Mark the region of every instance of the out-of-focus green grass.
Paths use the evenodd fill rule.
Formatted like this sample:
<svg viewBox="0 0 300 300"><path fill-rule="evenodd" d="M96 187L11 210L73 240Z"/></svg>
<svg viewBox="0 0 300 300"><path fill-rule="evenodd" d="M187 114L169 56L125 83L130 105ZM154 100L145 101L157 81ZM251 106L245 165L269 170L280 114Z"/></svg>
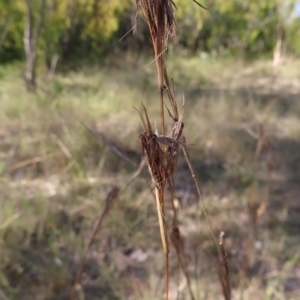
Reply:
<svg viewBox="0 0 300 300"><path fill-rule="evenodd" d="M79 71L57 74L50 83L41 75L37 94L26 93L18 67L0 67L0 269L0 290L9 299L68 299L78 265L96 220L104 206L104 200L111 187L125 185L135 168L112 152L102 141L85 129L82 123L101 132L128 157L138 164L141 156L138 136L143 130L137 113L132 107L140 108L144 102L153 121L159 123L159 101L154 64L146 60L134 62L121 59L113 64L108 63L100 67L87 67ZM295 252L299 246L297 214L297 181L300 175L296 163L300 157L300 104L297 100L300 90L298 62L287 62L280 71L277 83L282 88L271 95L268 78L272 72L269 62L256 62L250 65L231 61L214 61L183 58L169 62L179 105L185 94L185 132L197 174L204 191L206 203L216 234L223 229L226 234L225 246L230 255L234 299L296 299L299 276L299 260ZM164 255L161 248L154 199L151 191L150 178L145 170L121 197L118 203L107 219L90 253L85 267L78 299L161 299L163 292ZM203 216L198 209L194 187L185 162L180 158L176 186L181 205L181 227L189 260L193 287L199 299L222 299L216 273L213 243ZM258 132L258 124L264 124L266 132L272 139L274 160L272 187L266 211L259 226L259 234L255 249L251 252L249 273L241 289L241 266L246 250L248 222L247 201L254 178L253 165L256 142L249 132ZM181 277L177 278L176 256L171 252L171 294L175 297L178 286L183 300L188 297L186 283ZM265 151L260 160L256 193L258 202L263 196L267 178Z"/></svg>

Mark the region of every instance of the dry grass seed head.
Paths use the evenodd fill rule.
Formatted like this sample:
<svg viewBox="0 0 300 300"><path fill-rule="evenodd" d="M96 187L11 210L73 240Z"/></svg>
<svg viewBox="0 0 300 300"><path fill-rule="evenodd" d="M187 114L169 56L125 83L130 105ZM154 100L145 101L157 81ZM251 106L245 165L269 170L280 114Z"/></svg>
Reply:
<svg viewBox="0 0 300 300"><path fill-rule="evenodd" d="M141 145L142 147L143 153L148 163L149 169L154 182L157 185L159 185L167 179L173 195L174 193L174 174L176 169L180 147L186 145L179 139L181 138L183 126L182 119L183 113L181 116L180 121L176 122L171 135L173 137L160 136L153 133L152 128L146 108L144 107L145 118L137 109L139 114L145 130L140 136Z"/></svg>

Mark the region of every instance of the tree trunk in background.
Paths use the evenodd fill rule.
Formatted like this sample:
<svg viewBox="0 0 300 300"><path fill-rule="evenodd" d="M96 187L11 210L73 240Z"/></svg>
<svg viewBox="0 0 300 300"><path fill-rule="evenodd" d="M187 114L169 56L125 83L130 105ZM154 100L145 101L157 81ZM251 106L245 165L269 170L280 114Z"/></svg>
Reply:
<svg viewBox="0 0 300 300"><path fill-rule="evenodd" d="M59 56L58 55L54 55L51 60L51 63L48 69L47 80L47 81L51 81L53 79L55 72L58 60L59 60Z"/></svg>
<svg viewBox="0 0 300 300"><path fill-rule="evenodd" d="M26 22L24 30L24 44L26 59L26 67L24 77L25 84L28 91L35 91L36 87L36 70L37 52L37 48L38 40L42 27L44 18L44 14L46 5L46 0L42 0L42 1L39 13L38 20L33 31L33 14L31 0L25 0L26 4L27 15L26 18Z"/></svg>
<svg viewBox="0 0 300 300"><path fill-rule="evenodd" d="M278 28L277 33L276 44L273 53L273 75L276 76L278 72L280 65L283 59L282 55L282 51L283 33L283 26L279 25Z"/></svg>

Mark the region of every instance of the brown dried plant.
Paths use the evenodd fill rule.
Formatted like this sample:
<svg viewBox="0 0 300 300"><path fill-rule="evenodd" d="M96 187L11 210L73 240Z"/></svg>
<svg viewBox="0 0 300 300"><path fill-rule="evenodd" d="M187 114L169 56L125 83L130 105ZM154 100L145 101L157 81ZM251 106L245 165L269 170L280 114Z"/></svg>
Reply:
<svg viewBox="0 0 300 300"><path fill-rule="evenodd" d="M175 199L174 174L176 168L179 151L179 146L184 144L180 140L182 130L178 129L183 126L182 122L177 122L175 128L174 126L172 137L161 136L157 135L153 132L146 108L144 106L144 115L139 112L144 127L144 131L140 136L140 140L144 156L148 166L155 189L155 193L157 208L160 230L164 252L166 257L166 296L168 300L169 264L169 251L168 232L164 206L165 204L165 188L168 184L173 196L173 200ZM173 215L177 217L175 206L173 205L175 214ZM178 223L177 222L174 216L174 224Z"/></svg>
<svg viewBox="0 0 300 300"><path fill-rule="evenodd" d="M224 233L222 230L219 235L219 245L221 253L221 264L219 264L218 272L219 280L221 284L222 290L223 295L225 300L230 300L231 298L230 278L229 271L228 262L228 258L224 248L223 241Z"/></svg>
<svg viewBox="0 0 300 300"><path fill-rule="evenodd" d="M174 177L180 148L182 148L196 186L199 198L214 241L218 250L220 258L223 258L221 248L218 244L203 201L202 196L190 158L183 132L184 125L183 123L184 101L180 115L179 114L173 88L170 84L165 63L165 53L167 49L169 35L175 38L175 20L174 11L176 7L175 3L171 0L136 0L137 6L141 7L149 28L150 36L154 51L158 78L158 88L160 97L161 117L161 135L154 133L147 111L143 104L143 113L138 111L143 125L144 131L140 136L140 140L143 152L155 189L158 217L162 242L165 255L165 283L166 299L168 299L169 289L169 252L168 229L165 213L165 194L166 186L169 187L172 197L173 219L173 226L171 236L171 240L176 251L179 264L187 280L189 290L191 299L195 299L191 288L190 279L187 266L187 260L185 255L183 242L178 225L177 211L176 206L177 199L175 191ZM165 106L173 124L172 129L169 135L166 135L165 114ZM164 100L164 92L166 91L171 109L169 109ZM201 6L198 2L193 0L196 3Z"/></svg>

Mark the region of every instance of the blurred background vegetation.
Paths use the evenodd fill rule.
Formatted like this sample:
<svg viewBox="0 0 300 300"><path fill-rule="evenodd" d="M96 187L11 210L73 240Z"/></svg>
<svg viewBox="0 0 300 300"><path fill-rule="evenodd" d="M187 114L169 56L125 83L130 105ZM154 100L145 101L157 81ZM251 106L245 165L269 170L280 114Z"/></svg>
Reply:
<svg viewBox="0 0 300 300"><path fill-rule="evenodd" d="M116 187L124 188L142 158L138 136L143 131L138 115L132 108L144 103L153 119L159 114L156 72L147 26L141 15L137 15L135 0L0 0L0 300L8 300L64 300L69 298L78 265L110 190ZM299 241L300 223L300 100L300 24L299 1L282 0L238 1L208 0L201 2L208 10L201 9L193 0L175 0L177 35L167 49L167 66L174 83L179 106L184 92L186 101L185 130L192 157L216 234L225 230L225 247L228 252L232 279L232 299L299 299L300 273ZM163 299L164 262L149 174L145 170L125 192L108 217L89 254L77 299ZM216 252L202 213L198 208L196 192L185 162L181 159L178 166L176 189L180 204L180 218L192 280L192 287L198 299L223 299L218 281ZM173 250L171 254L171 299L188 299L186 282L178 273L176 257ZM134 162L130 163L112 151L111 144ZM86 125L98 134L93 134L81 124Z"/></svg>
<svg viewBox="0 0 300 300"><path fill-rule="evenodd" d="M81 59L91 60L112 52L116 53L129 51L140 52L150 51L149 41L146 24L139 17L136 21L136 12L135 1L131 1L63 0L50 0L44 1L32 0L28 1L18 0L0 0L0 62L5 63L25 59L23 42L24 38L24 25L27 17L26 10L26 2L31 3L34 22L41 17L41 6L44 6L43 24L38 44L38 52L42 62L49 66L52 56L59 55L62 64ZM295 55L300 55L299 29L300 21L297 11L297 1L274 0L252 1L232 1L210 0L203 3L209 10L200 9L192 0L182 0L176 2L177 37L174 44L174 49L182 49L192 56L201 52L223 56L230 55L254 58L271 55L278 39L284 40L285 51ZM131 35L119 43L119 39L132 29L137 24L136 36Z"/></svg>

